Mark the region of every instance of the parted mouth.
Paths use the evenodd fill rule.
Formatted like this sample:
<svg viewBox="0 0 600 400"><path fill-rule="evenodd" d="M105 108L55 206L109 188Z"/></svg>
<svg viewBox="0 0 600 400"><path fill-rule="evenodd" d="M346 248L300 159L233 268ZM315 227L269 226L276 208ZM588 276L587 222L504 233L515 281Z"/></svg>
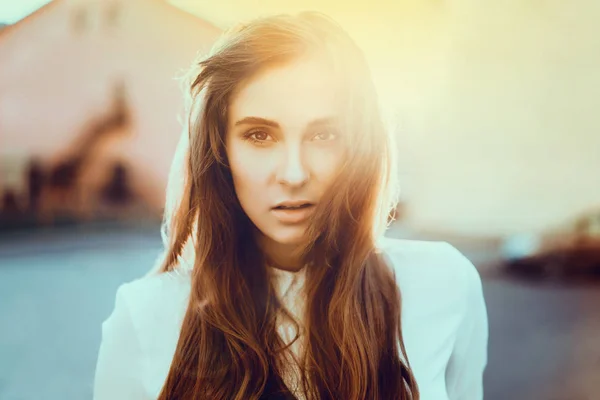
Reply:
<svg viewBox="0 0 600 400"><path fill-rule="evenodd" d="M301 200L303 201L288 201L277 204L273 209L280 210L290 210L307 208L315 205L313 203L309 201Z"/></svg>

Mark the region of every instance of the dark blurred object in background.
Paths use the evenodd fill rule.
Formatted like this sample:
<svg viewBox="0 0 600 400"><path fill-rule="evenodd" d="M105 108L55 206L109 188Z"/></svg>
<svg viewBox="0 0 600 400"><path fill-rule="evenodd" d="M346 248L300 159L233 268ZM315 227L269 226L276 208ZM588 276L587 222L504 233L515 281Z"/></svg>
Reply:
<svg viewBox="0 0 600 400"><path fill-rule="evenodd" d="M78 144L61 160L50 167L51 171L48 184L44 196L44 206L43 219L46 224L63 214L70 214L79 220L89 220L95 212L96 197L102 197L90 192L90 188L86 187L86 183L83 177L86 171L95 160L96 153L105 141L109 140L111 135L122 135L128 132L127 128L130 123L129 108L127 104L125 85L121 80L114 85L112 107L107 114L91 120L86 129L82 134Z"/></svg>
<svg viewBox="0 0 600 400"><path fill-rule="evenodd" d="M42 165L39 160L34 158L30 161L27 173L28 175L27 179L28 189L28 211L32 214L37 214L40 207L40 205L43 188L45 184L45 173Z"/></svg>
<svg viewBox="0 0 600 400"><path fill-rule="evenodd" d="M588 274L600 274L600 209L584 213L566 226L540 234L530 233L513 235L507 238L502 246L502 250L505 266L511 271L518 273L540 275L556 280L573 276Z"/></svg>
<svg viewBox="0 0 600 400"><path fill-rule="evenodd" d="M98 161L98 154L103 145L113 137L128 135L131 119L127 96L126 84L123 80L119 80L114 84L112 106L105 114L91 119L70 149L55 161L43 163L38 157L31 158L22 172L20 181L26 182L22 189L27 193L20 194L13 189L5 189L1 209L2 228L13 228L20 225L50 224L65 218L77 221L86 221L99 215L100 203L104 201L114 208L115 205L121 206L135 198L128 183L126 167L123 163L117 163L108 173L110 181L101 188L94 188L85 178L86 171ZM104 208L101 213L103 218L110 217ZM27 198L26 207L22 205L22 198Z"/></svg>
<svg viewBox="0 0 600 400"><path fill-rule="evenodd" d="M127 171L124 165L118 162L114 167L110 179L105 186L102 193L104 199L111 204L122 205L131 200L132 194L130 190L128 182Z"/></svg>
<svg viewBox="0 0 600 400"><path fill-rule="evenodd" d="M17 217L22 211L17 200L17 196L13 190L8 189L4 193L2 199L2 212L8 216L12 216Z"/></svg>
<svg viewBox="0 0 600 400"><path fill-rule="evenodd" d="M6 189L2 195L2 200L0 206L0 228L12 229L19 226L22 222L24 213L22 209L17 195L14 190L10 189Z"/></svg>

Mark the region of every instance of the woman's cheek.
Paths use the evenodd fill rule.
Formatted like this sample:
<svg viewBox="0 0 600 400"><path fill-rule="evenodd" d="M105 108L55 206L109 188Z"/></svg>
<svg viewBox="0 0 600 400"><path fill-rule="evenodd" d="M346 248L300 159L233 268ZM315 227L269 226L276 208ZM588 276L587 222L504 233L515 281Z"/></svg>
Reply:
<svg viewBox="0 0 600 400"><path fill-rule="evenodd" d="M328 181L335 178L341 166L343 159L343 153L339 146L333 145L328 147L314 148L309 152L308 158L311 170L316 179L321 182Z"/></svg>

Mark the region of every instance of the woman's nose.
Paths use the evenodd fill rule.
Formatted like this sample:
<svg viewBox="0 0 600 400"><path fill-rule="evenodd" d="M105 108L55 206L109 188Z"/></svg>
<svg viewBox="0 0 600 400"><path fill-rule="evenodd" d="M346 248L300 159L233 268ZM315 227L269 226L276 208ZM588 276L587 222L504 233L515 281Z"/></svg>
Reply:
<svg viewBox="0 0 600 400"><path fill-rule="evenodd" d="M295 187L304 185L309 180L309 173L306 167L302 152L302 149L300 145L295 145L293 146L287 146L282 154L282 158L277 171L277 181L281 184Z"/></svg>

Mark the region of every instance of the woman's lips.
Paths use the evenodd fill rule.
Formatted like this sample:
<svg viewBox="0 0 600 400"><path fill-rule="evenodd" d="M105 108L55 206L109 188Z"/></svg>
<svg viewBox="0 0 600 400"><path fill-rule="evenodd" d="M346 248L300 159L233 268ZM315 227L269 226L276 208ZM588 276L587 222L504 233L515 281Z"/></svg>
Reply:
<svg viewBox="0 0 600 400"><path fill-rule="evenodd" d="M290 224L295 224L303 222L307 220L314 211L314 205L309 205L299 208L273 208L271 211L275 216L281 223Z"/></svg>

